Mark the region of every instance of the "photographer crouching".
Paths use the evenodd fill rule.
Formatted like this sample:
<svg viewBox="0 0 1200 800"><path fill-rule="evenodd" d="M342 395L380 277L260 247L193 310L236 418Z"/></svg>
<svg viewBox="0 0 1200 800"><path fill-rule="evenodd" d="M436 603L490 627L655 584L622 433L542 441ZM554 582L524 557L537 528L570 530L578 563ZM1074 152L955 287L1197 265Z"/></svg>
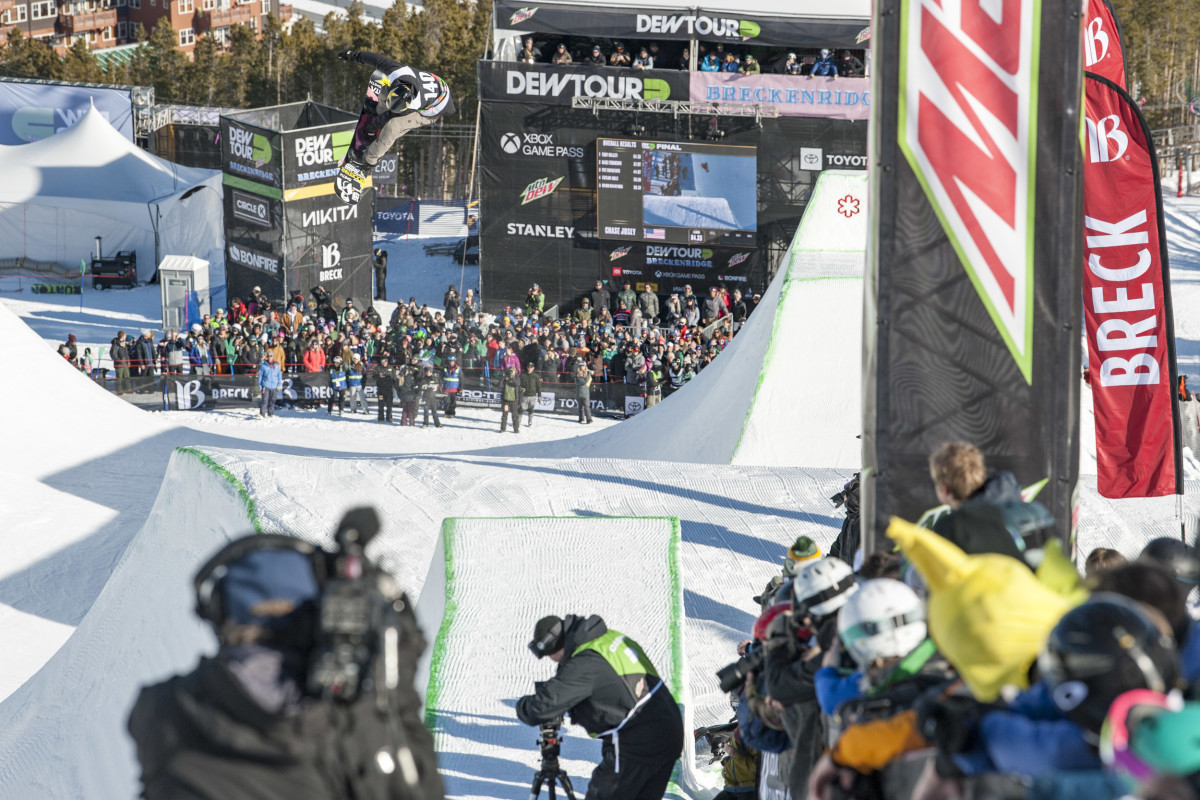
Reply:
<svg viewBox="0 0 1200 800"><path fill-rule="evenodd" d="M143 798L281 798L337 798L409 800L442 800L444 793L430 734L420 720L421 701L413 687L417 661L426 646L407 596L362 551L380 527L374 509L349 511L336 530L337 551L331 553L297 538L276 534L251 535L227 544L202 567L195 579L198 615L215 628L220 645L215 657L202 658L195 671L143 689L128 721L142 768Z"/></svg>
<svg viewBox="0 0 1200 800"><path fill-rule="evenodd" d="M537 622L529 649L539 658L546 656L558 664L555 678L535 684L535 693L521 698L516 705L517 716L526 725L543 726L570 712L572 721L603 742L601 762L593 772L586 796L587 800L662 800L676 761L680 756L684 745L682 717L677 703L640 646L631 639L607 627L601 616L565 616L547 616Z"/></svg>

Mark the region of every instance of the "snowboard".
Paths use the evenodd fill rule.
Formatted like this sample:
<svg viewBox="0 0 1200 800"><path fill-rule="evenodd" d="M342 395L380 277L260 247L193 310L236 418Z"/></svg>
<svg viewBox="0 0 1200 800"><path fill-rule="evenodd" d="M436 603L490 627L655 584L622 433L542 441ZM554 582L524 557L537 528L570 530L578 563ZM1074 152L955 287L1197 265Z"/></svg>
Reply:
<svg viewBox="0 0 1200 800"><path fill-rule="evenodd" d="M347 205L354 206L361 200L365 185L369 177L369 171L365 170L365 165L360 165L346 158L343 163L335 180L335 190L339 198Z"/></svg>

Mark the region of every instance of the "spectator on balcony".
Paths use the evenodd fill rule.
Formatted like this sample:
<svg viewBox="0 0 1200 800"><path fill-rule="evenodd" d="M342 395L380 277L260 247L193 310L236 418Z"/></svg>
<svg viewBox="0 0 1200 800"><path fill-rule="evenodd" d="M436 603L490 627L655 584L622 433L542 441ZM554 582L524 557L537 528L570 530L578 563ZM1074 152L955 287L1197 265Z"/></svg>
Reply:
<svg viewBox="0 0 1200 800"><path fill-rule="evenodd" d="M639 70L649 70L654 68L654 60L649 54L648 49L644 47L639 50L638 55L633 62L633 68Z"/></svg>
<svg viewBox="0 0 1200 800"><path fill-rule="evenodd" d="M707 53L701 62L700 71L709 72L717 72L721 71L721 65L714 53Z"/></svg>
<svg viewBox="0 0 1200 800"><path fill-rule="evenodd" d="M838 74L845 77L861 76L865 74L865 69L862 61L855 56L850 50L844 50L842 57L838 64Z"/></svg>
<svg viewBox="0 0 1200 800"><path fill-rule="evenodd" d="M741 66L740 71L743 74L761 74L761 67L759 63L755 58L753 54L747 54L745 57L744 62Z"/></svg>
<svg viewBox="0 0 1200 800"><path fill-rule="evenodd" d="M623 43L617 42L614 50L609 59L609 65L615 67L630 67L632 62L630 55L625 49Z"/></svg>
<svg viewBox="0 0 1200 800"><path fill-rule="evenodd" d="M820 58L815 61L809 72L809 79L815 76L820 77L832 77L836 79L838 75L838 67L829 49L822 49L820 52Z"/></svg>
<svg viewBox="0 0 1200 800"><path fill-rule="evenodd" d="M526 37L522 48L517 57L517 61L523 63L538 63L541 59L541 53L534 47L534 43L532 37Z"/></svg>
<svg viewBox="0 0 1200 800"><path fill-rule="evenodd" d="M789 52L785 61L782 63L780 71L785 74L797 76L802 74L802 66L794 52Z"/></svg>
<svg viewBox="0 0 1200 800"><path fill-rule="evenodd" d="M681 52L679 63L679 71L691 71L691 57L690 48L685 47Z"/></svg>
<svg viewBox="0 0 1200 800"><path fill-rule="evenodd" d="M591 49L590 54L583 59L583 65L591 67L602 67L606 65L607 61L603 55L599 45L593 45Z"/></svg>
<svg viewBox="0 0 1200 800"><path fill-rule="evenodd" d="M726 52L721 67L721 72L737 73L740 69L740 65L736 56L731 52Z"/></svg>
<svg viewBox="0 0 1200 800"><path fill-rule="evenodd" d="M654 63L656 68L663 68L666 64L665 57L660 52L659 46L657 42L653 42L649 45L648 54Z"/></svg>
<svg viewBox="0 0 1200 800"><path fill-rule="evenodd" d="M554 65L569 65L574 62L570 53L567 49L565 43L560 42L557 47L554 55L551 60Z"/></svg>

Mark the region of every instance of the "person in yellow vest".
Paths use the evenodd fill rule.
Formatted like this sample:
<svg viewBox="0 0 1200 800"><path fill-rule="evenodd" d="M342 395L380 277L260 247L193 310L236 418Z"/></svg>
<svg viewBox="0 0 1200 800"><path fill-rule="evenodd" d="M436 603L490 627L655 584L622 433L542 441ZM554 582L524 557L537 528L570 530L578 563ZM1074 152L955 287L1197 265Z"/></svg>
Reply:
<svg viewBox="0 0 1200 800"><path fill-rule="evenodd" d="M535 693L521 698L516 705L517 717L527 725L538 726L570 713L572 722L602 741L602 760L592 774L585 800L661 800L684 745L682 717L677 703L641 647L629 637L608 628L601 616L546 616L537 622L529 649L539 658L546 656L559 665L553 679L535 684Z"/></svg>

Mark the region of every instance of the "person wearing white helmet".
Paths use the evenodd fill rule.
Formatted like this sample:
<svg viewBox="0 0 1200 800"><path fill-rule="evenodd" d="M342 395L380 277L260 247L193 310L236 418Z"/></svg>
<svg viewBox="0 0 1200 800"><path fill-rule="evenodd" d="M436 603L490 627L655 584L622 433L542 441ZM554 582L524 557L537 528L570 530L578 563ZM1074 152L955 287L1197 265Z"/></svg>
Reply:
<svg viewBox="0 0 1200 800"><path fill-rule="evenodd" d="M809 776L824 747L825 740L820 709L816 700L814 676L821 665L822 651L830 647L837 634L836 615L858 589L856 577L849 566L839 559L826 557L798 563L791 582L781 593L790 596L792 608L786 618L777 618L769 627L765 649L764 670L768 695L783 706L782 719L785 729L794 746L788 782L792 797L804 797Z"/></svg>

